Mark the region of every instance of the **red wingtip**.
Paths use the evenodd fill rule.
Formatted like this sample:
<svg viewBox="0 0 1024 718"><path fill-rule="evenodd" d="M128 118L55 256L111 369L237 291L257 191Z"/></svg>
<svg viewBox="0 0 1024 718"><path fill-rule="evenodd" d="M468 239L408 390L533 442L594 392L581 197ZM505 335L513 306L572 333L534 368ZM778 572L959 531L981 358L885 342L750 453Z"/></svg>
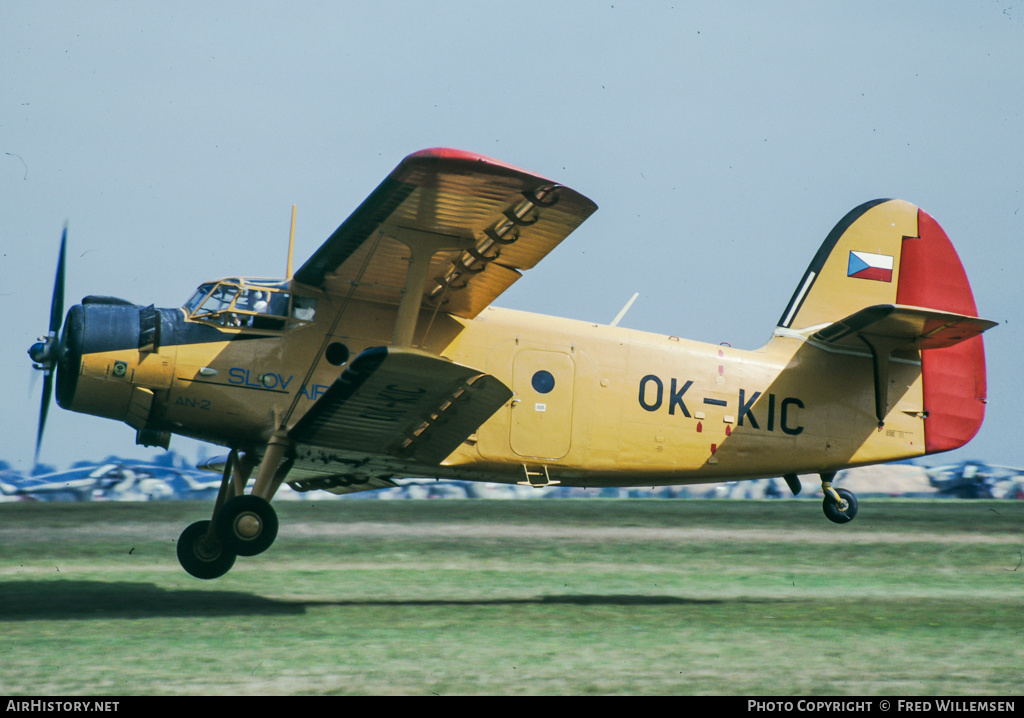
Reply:
<svg viewBox="0 0 1024 718"><path fill-rule="evenodd" d="M429 160L438 160L459 161L469 163L478 163L519 173L545 179L537 174L481 154L452 148L438 147L425 149L408 155L401 164L404 165L410 162Z"/></svg>

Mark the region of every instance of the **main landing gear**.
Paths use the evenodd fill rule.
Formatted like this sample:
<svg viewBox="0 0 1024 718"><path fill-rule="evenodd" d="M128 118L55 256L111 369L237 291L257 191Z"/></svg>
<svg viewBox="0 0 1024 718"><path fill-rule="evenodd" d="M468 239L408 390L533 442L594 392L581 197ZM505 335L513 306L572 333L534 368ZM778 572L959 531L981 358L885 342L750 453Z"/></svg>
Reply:
<svg viewBox="0 0 1024 718"><path fill-rule="evenodd" d="M841 524L850 522L857 515L858 503L855 495L847 489L834 489L831 484L835 476L835 472L820 473L822 489L824 495L823 504L823 512L830 521ZM800 494L801 484L797 474L788 474L783 477L794 496Z"/></svg>
<svg viewBox="0 0 1024 718"><path fill-rule="evenodd" d="M237 450L232 450L224 469L222 480L212 519L193 523L182 532L177 543L177 556L182 567L192 576L202 579L214 579L223 575L233 567L237 556L254 556L266 550L273 544L278 532L278 519L270 501L290 468L291 460L280 463L284 452L284 443L276 444L272 439L251 494L243 494L254 465L252 457L246 454L239 457Z"/></svg>

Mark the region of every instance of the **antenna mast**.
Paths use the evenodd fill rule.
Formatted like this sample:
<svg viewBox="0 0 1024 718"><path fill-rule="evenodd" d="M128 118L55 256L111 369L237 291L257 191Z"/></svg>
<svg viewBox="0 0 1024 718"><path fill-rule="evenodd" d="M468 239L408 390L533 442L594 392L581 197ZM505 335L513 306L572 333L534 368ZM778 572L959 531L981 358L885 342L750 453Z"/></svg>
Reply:
<svg viewBox="0 0 1024 718"><path fill-rule="evenodd" d="M291 281L293 274L293 258L295 233L296 211L296 205L293 204L292 211L289 245L287 260L286 278Z"/></svg>

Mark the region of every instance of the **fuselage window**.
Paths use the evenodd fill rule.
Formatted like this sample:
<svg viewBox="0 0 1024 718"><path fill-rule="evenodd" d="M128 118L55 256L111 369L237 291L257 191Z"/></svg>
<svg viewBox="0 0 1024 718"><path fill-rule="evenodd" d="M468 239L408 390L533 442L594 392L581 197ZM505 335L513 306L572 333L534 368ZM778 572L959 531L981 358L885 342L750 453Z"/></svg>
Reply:
<svg viewBox="0 0 1024 718"><path fill-rule="evenodd" d="M317 304L317 299L308 297L296 296L293 299L292 318L301 323L308 322L312 322L315 316Z"/></svg>

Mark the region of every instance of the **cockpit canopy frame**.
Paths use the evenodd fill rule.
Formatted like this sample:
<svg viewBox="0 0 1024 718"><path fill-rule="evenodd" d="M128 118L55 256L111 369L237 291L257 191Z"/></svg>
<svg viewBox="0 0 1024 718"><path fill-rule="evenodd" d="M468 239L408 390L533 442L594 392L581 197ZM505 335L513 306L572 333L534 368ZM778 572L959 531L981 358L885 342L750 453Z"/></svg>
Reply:
<svg viewBox="0 0 1024 718"><path fill-rule="evenodd" d="M246 278L227 278L216 281L203 283L182 308L187 319L230 329L269 331L283 331L311 324L314 320L317 302L317 298L293 294L289 280Z"/></svg>

